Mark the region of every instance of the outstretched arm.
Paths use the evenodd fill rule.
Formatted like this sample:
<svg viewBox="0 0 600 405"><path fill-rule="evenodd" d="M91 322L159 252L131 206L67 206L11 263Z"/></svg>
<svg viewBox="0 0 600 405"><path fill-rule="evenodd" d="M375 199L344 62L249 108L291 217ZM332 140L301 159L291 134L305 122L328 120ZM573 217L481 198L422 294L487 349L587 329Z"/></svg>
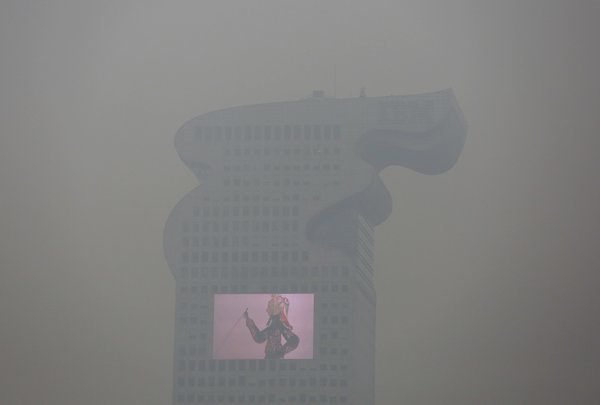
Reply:
<svg viewBox="0 0 600 405"><path fill-rule="evenodd" d="M261 343L265 342L267 337L264 331L260 331L253 320L248 316L247 309L244 313L244 317L246 322L246 325L248 328L254 341L257 343Z"/></svg>

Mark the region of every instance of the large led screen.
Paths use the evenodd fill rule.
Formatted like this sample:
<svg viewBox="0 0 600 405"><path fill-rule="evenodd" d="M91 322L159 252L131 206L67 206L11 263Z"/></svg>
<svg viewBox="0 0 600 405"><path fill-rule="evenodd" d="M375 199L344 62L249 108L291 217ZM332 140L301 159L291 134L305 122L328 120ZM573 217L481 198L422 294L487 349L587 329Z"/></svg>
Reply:
<svg viewBox="0 0 600 405"><path fill-rule="evenodd" d="M214 298L213 343L213 359L313 359L314 309L314 294L216 294Z"/></svg>

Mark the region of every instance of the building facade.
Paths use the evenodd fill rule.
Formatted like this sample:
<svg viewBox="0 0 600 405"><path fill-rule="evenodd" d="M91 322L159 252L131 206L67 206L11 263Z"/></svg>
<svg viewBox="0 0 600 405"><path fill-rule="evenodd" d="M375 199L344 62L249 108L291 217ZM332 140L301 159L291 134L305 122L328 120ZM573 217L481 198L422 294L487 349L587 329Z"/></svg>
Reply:
<svg viewBox="0 0 600 405"><path fill-rule="evenodd" d="M165 256L177 283L173 391L173 404L307 403L374 404L375 348L374 227L385 220L391 211L391 197L377 174L388 165L400 165L427 174L441 173L454 165L463 146L466 128L452 91L444 91L419 95L339 99L325 97L320 93L303 100L236 107L205 114L188 121L176 134L175 147L182 160L195 174L201 183L176 205L166 223L164 234ZM300 359L222 358L216 354L215 327L215 297L231 294L311 294L314 300L312 336L300 336L300 344L311 344L311 354ZM290 320L293 325L294 302L290 304ZM232 328L246 329L243 321ZM243 316L244 307L232 309Z"/></svg>

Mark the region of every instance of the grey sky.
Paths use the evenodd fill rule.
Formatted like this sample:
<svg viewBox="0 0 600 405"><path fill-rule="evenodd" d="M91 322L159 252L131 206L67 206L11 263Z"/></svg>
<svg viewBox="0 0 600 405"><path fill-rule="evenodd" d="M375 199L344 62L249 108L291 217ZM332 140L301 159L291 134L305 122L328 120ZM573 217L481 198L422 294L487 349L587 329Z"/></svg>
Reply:
<svg viewBox="0 0 600 405"><path fill-rule="evenodd" d="M0 5L0 403L5 404L166 404L170 401L174 283L162 254L162 229L172 206L197 183L175 153L172 138L181 124L198 114L233 105L297 99L319 88L332 95L335 86L337 97L357 96L362 85L371 96L418 93L452 87L468 121L469 133L462 155L453 170L438 176L425 176L395 166L381 174L396 204L392 216L376 230L376 275L378 295L377 404L596 404L600 399L597 379L600 360L598 315L600 195L600 79L600 7L596 1L489 0L351 1L192 1L158 2L27 1L5 0Z"/></svg>

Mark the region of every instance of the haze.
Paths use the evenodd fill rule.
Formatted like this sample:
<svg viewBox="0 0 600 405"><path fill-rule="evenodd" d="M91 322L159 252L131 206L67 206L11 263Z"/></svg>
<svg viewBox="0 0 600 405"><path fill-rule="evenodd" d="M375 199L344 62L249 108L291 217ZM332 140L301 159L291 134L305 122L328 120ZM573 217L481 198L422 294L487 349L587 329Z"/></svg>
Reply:
<svg viewBox="0 0 600 405"><path fill-rule="evenodd" d="M338 97L356 97L364 86L368 96L420 93L452 87L469 124L467 142L455 168L439 176L425 176L394 166L381 174L396 204L392 216L376 230L377 346L376 404L599 404L600 330L598 323L600 192L600 79L600 5L590 0L328 1L102 1L1 1L0 7L0 404L19 405L169 404L171 398L175 283L162 254L162 231L170 209L198 182L177 156L173 146L174 133L187 120L202 113L235 105L298 99L320 89Z"/></svg>

